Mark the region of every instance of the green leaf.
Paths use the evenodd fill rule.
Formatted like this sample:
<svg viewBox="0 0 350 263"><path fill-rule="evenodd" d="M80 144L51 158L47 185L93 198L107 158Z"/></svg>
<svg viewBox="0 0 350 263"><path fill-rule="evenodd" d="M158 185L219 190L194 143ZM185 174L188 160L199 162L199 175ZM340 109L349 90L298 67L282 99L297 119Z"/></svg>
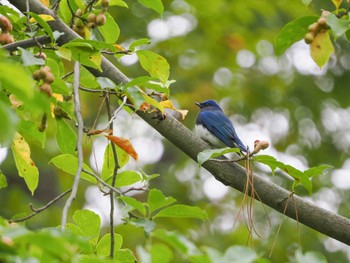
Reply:
<svg viewBox="0 0 350 263"><path fill-rule="evenodd" d="M137 227L141 227L143 228L145 233L148 234L149 234L154 230L156 226L155 222L144 218L134 218L130 220L129 221L128 223Z"/></svg>
<svg viewBox="0 0 350 263"><path fill-rule="evenodd" d="M78 159L77 157L70 154L63 154L52 158L49 162L49 163L53 163L56 167L62 170L67 173L75 176L76 173L78 169ZM92 183L96 184L96 179L90 175L86 173L82 172L81 177L81 178L86 180ZM83 169L91 173L93 173L92 169L87 165L84 162L83 167Z"/></svg>
<svg viewBox="0 0 350 263"><path fill-rule="evenodd" d="M7 182L6 177L2 172L0 169L0 189L8 187L7 186Z"/></svg>
<svg viewBox="0 0 350 263"><path fill-rule="evenodd" d="M134 171L128 170L129 171L124 171L118 174L117 173L116 183L116 187L120 187L127 186L131 185L142 180L142 178L139 173Z"/></svg>
<svg viewBox="0 0 350 263"><path fill-rule="evenodd" d="M164 263L171 262L174 256L172 250L167 246L163 244L156 244L151 247L150 251L152 262L153 263Z"/></svg>
<svg viewBox="0 0 350 263"><path fill-rule="evenodd" d="M311 195L312 191L312 184L308 177L302 172L294 167L290 165L284 165L284 167L282 168L280 167L282 170L292 177L295 181L294 187L300 184L306 188Z"/></svg>
<svg viewBox="0 0 350 263"><path fill-rule="evenodd" d="M166 217L187 218L196 218L201 219L203 220L208 218L208 216L206 212L198 207L185 205L181 204L177 204L177 205L170 206L165 208L155 215L154 218Z"/></svg>
<svg viewBox="0 0 350 263"><path fill-rule="evenodd" d="M171 81L167 81L165 84L158 81L157 82L158 78L147 76L142 76L133 79L126 84L126 87L131 87L136 86L153 90L157 92L164 93L168 98L170 94L170 90L168 86L166 85Z"/></svg>
<svg viewBox="0 0 350 263"><path fill-rule="evenodd" d="M149 175L144 172L144 171L140 169L141 174L142 178L142 180L147 181L149 181L160 176L160 174L153 174Z"/></svg>
<svg viewBox="0 0 350 263"><path fill-rule="evenodd" d="M70 60L70 55L77 61L84 65L97 69L101 71L102 54L98 50L108 44L104 44L101 42L90 40L75 39L63 45L59 50L59 55L64 58ZM71 51L70 53L65 49L67 48Z"/></svg>
<svg viewBox="0 0 350 263"><path fill-rule="evenodd" d="M176 199L172 197L165 197L163 193L159 190L155 189L153 189L149 192L148 197L148 202L149 212L150 214L154 212L156 210L170 205L176 202Z"/></svg>
<svg viewBox="0 0 350 263"><path fill-rule="evenodd" d="M115 252L115 258L116 262L129 263L133 263L137 262L137 261L133 253L130 249L120 249L116 251Z"/></svg>
<svg viewBox="0 0 350 263"><path fill-rule="evenodd" d="M57 126L56 135L57 142L60 149L63 154L67 154L76 155L77 137L76 133L73 130L66 122L64 119L56 118L56 122Z"/></svg>
<svg viewBox="0 0 350 263"><path fill-rule="evenodd" d="M142 67L153 77L159 78L161 82L165 83L168 79L170 72L170 67L166 59L158 54L148 50L137 50L136 53L138 57Z"/></svg>
<svg viewBox="0 0 350 263"><path fill-rule="evenodd" d="M210 158L214 158L225 154L234 152L238 153L241 151L237 148L230 148L226 147L228 148L216 149L208 149L201 152L197 155L197 160L199 165L201 165L205 162L209 160Z"/></svg>
<svg viewBox="0 0 350 263"><path fill-rule="evenodd" d="M13 139L11 148L13 153L17 169L19 174L25 181L33 196L35 190L37 187L39 179L39 173L38 169L35 164L32 160L30 156L31 154L30 149L28 144L20 134L16 133Z"/></svg>
<svg viewBox="0 0 350 263"><path fill-rule="evenodd" d="M111 235L112 234L108 233L101 238L97 244L96 249L97 255L106 257L110 255L111 241ZM114 251L116 251L120 249L122 245L123 241L123 237L120 234L114 233Z"/></svg>
<svg viewBox="0 0 350 263"><path fill-rule="evenodd" d="M272 171L272 175L274 175L274 171L279 167L283 167L284 164L276 160L273 156L265 155L258 155L253 157L253 160L261 163L266 165L270 167Z"/></svg>
<svg viewBox="0 0 350 263"><path fill-rule="evenodd" d="M96 245L97 243L100 231L101 221L100 217L95 213L89 210L77 210L74 212L73 219L74 221L80 229L85 237L86 237L91 241L93 245Z"/></svg>
<svg viewBox="0 0 350 263"><path fill-rule="evenodd" d="M69 23L72 17L72 13L69 8L68 2L67 1L69 0L62 0L64 1L60 1L59 4L58 12L60 15L60 16L66 24L70 24Z"/></svg>
<svg viewBox="0 0 350 263"><path fill-rule="evenodd" d="M4 146L8 144L11 140L16 130L19 119L17 115L15 113L13 109L3 104L3 103L0 99L0 121L1 125L0 134L0 145ZM1 75L0 78L1 80Z"/></svg>
<svg viewBox="0 0 350 263"><path fill-rule="evenodd" d="M128 8L128 6L124 1L120 0L111 0L109 6L119 6Z"/></svg>
<svg viewBox="0 0 350 263"><path fill-rule="evenodd" d="M328 61L330 57L334 52L334 48L331 39L330 40L329 30L323 30L318 33L312 42L310 46L310 50L311 56L316 63L320 68L324 66Z"/></svg>
<svg viewBox="0 0 350 263"><path fill-rule="evenodd" d="M41 65L45 65L45 61L41 58L38 58L34 56L32 52L27 51L27 50L20 47L17 48L21 51L21 59L22 61L24 66Z"/></svg>
<svg viewBox="0 0 350 263"><path fill-rule="evenodd" d="M113 176L115 167L115 162L112 147L110 142L106 147L104 155L103 166L102 165L101 178L102 180L106 181ZM118 157L118 162L119 160L119 155Z"/></svg>
<svg viewBox="0 0 350 263"><path fill-rule="evenodd" d="M124 203L137 210L144 216L146 215L146 209L145 204L139 201L134 198L126 196L122 196L120 197L119 197Z"/></svg>
<svg viewBox="0 0 350 263"><path fill-rule="evenodd" d="M117 87L117 86L113 81L108 78L104 77L97 77L96 79L99 84L101 88L101 89L105 90L106 89L113 89Z"/></svg>
<svg viewBox="0 0 350 263"><path fill-rule="evenodd" d="M40 143L41 147L44 147L45 142L46 138L46 132L40 132L38 128L38 124L32 121L23 121L25 120L21 121L19 126L18 129L20 133L21 134L26 138L30 138L35 140Z"/></svg>
<svg viewBox="0 0 350 263"><path fill-rule="evenodd" d="M152 237L155 237L163 241L168 244L180 253L186 255L190 249L193 250L194 244L193 244L183 236L182 235L175 232L167 231L163 229L158 229L152 233Z"/></svg>
<svg viewBox="0 0 350 263"><path fill-rule="evenodd" d="M37 14L33 12L28 12L28 14L36 20L36 21L44 30L50 37L53 42L54 40L54 38L52 30L48 23Z"/></svg>
<svg viewBox="0 0 350 263"><path fill-rule="evenodd" d="M306 6L307 6L313 1L311 0L302 0L302 3Z"/></svg>
<svg viewBox="0 0 350 263"><path fill-rule="evenodd" d="M161 0L137 0L144 6L154 10L155 11L159 14L161 15L163 13L164 9L164 7Z"/></svg>
<svg viewBox="0 0 350 263"><path fill-rule="evenodd" d="M132 42L129 46L129 51L130 49L133 53L135 51L135 47L142 45L150 44L150 42L151 44L150 39L146 38L140 38L142 39L138 39Z"/></svg>
<svg viewBox="0 0 350 263"><path fill-rule="evenodd" d="M327 19L327 23L331 28L334 35L335 40L339 37L343 35L348 29L349 31L349 21L341 18L339 18L335 15L331 13L325 18Z"/></svg>
<svg viewBox="0 0 350 263"><path fill-rule="evenodd" d="M304 171L304 174L309 178L322 174L325 171L323 170L329 169L334 167L327 165L320 165L322 166L318 166L310 168Z"/></svg>
<svg viewBox="0 0 350 263"><path fill-rule="evenodd" d="M282 55L285 51L288 48L293 44L298 41L302 39L308 31L308 29L309 25L317 21L319 17L317 16L305 16L300 18L299 18L292 21L285 25L280 32L277 37L275 45L275 51L277 55Z"/></svg>
<svg viewBox="0 0 350 263"><path fill-rule="evenodd" d="M115 43L118 39L120 34L120 30L118 25L115 21L113 17L107 12L105 13L106 17L106 23L102 26L98 27L99 30L104 38L106 43Z"/></svg>
<svg viewBox="0 0 350 263"><path fill-rule="evenodd" d="M128 97L132 102L135 108L138 109L139 109L144 102L144 98L143 95L138 87L129 87L131 88L127 88L126 91L125 91Z"/></svg>
<svg viewBox="0 0 350 263"><path fill-rule="evenodd" d="M5 87L8 92L15 95L18 99L25 103L33 99L34 97L34 92L33 85L34 87L34 82L31 75L22 65L16 64L11 63L0 60L0 73L1 71L0 78L1 88ZM16 76L14 79L13 74L16 71Z"/></svg>

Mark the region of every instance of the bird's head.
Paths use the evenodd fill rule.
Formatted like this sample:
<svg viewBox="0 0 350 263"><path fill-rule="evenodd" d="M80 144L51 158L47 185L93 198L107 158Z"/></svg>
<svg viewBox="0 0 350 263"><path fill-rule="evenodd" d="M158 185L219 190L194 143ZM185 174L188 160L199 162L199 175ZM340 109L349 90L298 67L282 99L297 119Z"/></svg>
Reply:
<svg viewBox="0 0 350 263"><path fill-rule="evenodd" d="M217 109L221 110L220 106L214 101L212 100L207 100L205 101L200 103L196 102L195 104L201 109Z"/></svg>

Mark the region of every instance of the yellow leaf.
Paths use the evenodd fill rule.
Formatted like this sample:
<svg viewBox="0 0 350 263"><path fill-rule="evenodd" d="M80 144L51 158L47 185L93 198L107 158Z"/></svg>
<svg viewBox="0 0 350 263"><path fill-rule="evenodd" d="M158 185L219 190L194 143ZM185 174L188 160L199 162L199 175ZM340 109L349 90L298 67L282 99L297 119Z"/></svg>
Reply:
<svg viewBox="0 0 350 263"><path fill-rule="evenodd" d="M175 107L172 102L171 100L164 100L166 101L161 101L160 103L164 108L168 108L176 111L180 113L182 117L182 119L184 119L188 112L188 110L180 110L176 108Z"/></svg>
<svg viewBox="0 0 350 263"><path fill-rule="evenodd" d="M63 102L64 100L63 95L61 94L53 93L52 96L53 97L57 100L55 101Z"/></svg>
<svg viewBox="0 0 350 263"><path fill-rule="evenodd" d="M322 30L317 34L315 38L312 42L310 46L310 50L311 56L318 66L321 68L327 63L330 57L333 53L334 52L334 48L331 39L330 40L329 30Z"/></svg>
<svg viewBox="0 0 350 263"><path fill-rule="evenodd" d="M49 7L49 0L40 0L41 3L47 7Z"/></svg>
<svg viewBox="0 0 350 263"><path fill-rule="evenodd" d="M20 176L23 177L29 189L33 194L35 189L37 188L39 178L39 174L38 169L35 164L32 160L30 156L31 155L30 148L28 144L25 140L20 134L16 133L13 139L11 148L13 153L17 169Z"/></svg>
<svg viewBox="0 0 350 263"><path fill-rule="evenodd" d="M343 0L332 0L332 1L336 8L338 11L338 9L341 4Z"/></svg>
<svg viewBox="0 0 350 263"><path fill-rule="evenodd" d="M136 151L134 149L130 141L130 140L123 138L111 135L106 135L105 137L118 146L132 157L136 160L138 160L138 155Z"/></svg>
<svg viewBox="0 0 350 263"><path fill-rule="evenodd" d="M40 17L45 21L51 21L55 20L51 15L41 14L39 14L39 18ZM36 22L36 19L32 18L30 18L29 22L32 23Z"/></svg>

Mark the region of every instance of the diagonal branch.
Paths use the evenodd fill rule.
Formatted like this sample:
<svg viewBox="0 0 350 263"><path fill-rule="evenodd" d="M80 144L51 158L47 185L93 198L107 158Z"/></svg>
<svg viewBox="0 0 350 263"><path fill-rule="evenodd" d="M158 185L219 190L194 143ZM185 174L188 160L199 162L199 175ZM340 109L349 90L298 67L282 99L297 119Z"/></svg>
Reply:
<svg viewBox="0 0 350 263"><path fill-rule="evenodd" d="M298 211L298 221L328 236L350 245L350 220L308 202L299 197L294 196L294 203L288 199L290 192L255 174L254 186L263 203L282 213L286 206L286 202L291 202L284 213L291 218L296 219L295 211ZM208 145L187 128L171 116L162 121L152 119L152 115L141 112L136 113L155 129L190 157L196 161L198 153L208 148ZM245 184L246 178L245 170L240 166L234 163L220 163L212 161L208 161L202 165L216 178L223 183L243 192ZM103 76L109 78L117 84L128 82L128 78L108 60L103 58L101 65L103 72L89 68L90 72L96 76ZM58 17L56 20L49 22L50 26L54 29L64 33L57 41L59 46L79 36L66 25ZM39 1L30 0L31 11L40 14L49 14L55 17L54 13L42 5ZM10 2L20 10L25 12L25 5L22 0L10 0Z"/></svg>

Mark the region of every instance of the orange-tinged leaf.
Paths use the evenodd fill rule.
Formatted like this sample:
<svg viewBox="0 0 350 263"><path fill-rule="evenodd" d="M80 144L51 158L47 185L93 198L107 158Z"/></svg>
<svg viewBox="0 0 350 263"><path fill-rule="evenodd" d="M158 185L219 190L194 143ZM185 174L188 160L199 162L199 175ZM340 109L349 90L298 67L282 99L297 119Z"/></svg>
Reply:
<svg viewBox="0 0 350 263"><path fill-rule="evenodd" d="M51 21L55 20L51 15L41 14L37 15L45 21ZM32 23L36 22L36 19L34 18L30 18L29 22Z"/></svg>
<svg viewBox="0 0 350 263"><path fill-rule="evenodd" d="M148 111L148 109L149 111L151 107L149 106L151 105L146 102L145 102L143 103L142 103L139 109L144 112Z"/></svg>
<svg viewBox="0 0 350 263"><path fill-rule="evenodd" d="M49 7L49 0L40 0L41 3L47 7Z"/></svg>
<svg viewBox="0 0 350 263"><path fill-rule="evenodd" d="M164 108L168 108L176 111L180 113L182 117L182 119L184 119L188 112L188 110L182 110L175 108L175 107L172 102L171 100L164 100L166 101L161 101L160 103Z"/></svg>
<svg viewBox="0 0 350 263"><path fill-rule="evenodd" d="M136 160L138 160L138 155L134 148L133 147L130 141L130 140L112 135L106 135L105 137L122 149L127 153L133 158Z"/></svg>
<svg viewBox="0 0 350 263"><path fill-rule="evenodd" d="M310 50L311 56L316 63L320 68L324 66L328 61L330 57L333 53L334 52L334 48L331 39L330 40L329 30L323 30L321 31L320 31L312 42L310 46Z"/></svg>
<svg viewBox="0 0 350 263"><path fill-rule="evenodd" d="M121 51L125 51L126 49L123 47L117 44L114 44L114 47L119 50Z"/></svg>

